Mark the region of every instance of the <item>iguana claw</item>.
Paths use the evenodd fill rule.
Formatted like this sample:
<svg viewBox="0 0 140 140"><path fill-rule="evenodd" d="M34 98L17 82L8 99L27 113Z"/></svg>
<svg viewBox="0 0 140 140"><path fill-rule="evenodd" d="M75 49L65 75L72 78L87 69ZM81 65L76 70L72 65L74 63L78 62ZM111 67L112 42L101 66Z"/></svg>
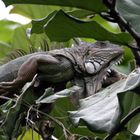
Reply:
<svg viewBox="0 0 140 140"><path fill-rule="evenodd" d="M14 80L10 82L1 82L0 85L0 94L4 94L2 93L13 91L21 87L22 85L22 83L18 80Z"/></svg>

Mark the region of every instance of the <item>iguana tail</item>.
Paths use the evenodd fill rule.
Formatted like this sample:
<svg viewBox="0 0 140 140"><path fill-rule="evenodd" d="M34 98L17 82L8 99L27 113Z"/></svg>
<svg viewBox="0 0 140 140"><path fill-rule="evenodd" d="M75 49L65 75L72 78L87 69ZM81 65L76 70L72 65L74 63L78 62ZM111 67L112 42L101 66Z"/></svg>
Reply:
<svg viewBox="0 0 140 140"><path fill-rule="evenodd" d="M17 73L20 67L32 54L28 54L30 55L26 55L15 59L5 64L0 66L0 82L6 82L11 81L15 79L17 75Z"/></svg>

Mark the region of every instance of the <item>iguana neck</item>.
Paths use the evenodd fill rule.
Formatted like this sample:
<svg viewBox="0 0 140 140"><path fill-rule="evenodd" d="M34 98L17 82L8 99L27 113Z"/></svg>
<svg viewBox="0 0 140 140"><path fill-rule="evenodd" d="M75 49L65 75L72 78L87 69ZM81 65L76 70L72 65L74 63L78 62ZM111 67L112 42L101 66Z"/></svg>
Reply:
<svg viewBox="0 0 140 140"><path fill-rule="evenodd" d="M85 59L87 55L86 53L88 52L88 47L86 46L76 46L78 47L67 48L59 50L54 50L49 53L54 56L58 55L56 56L61 56L65 57L71 61L75 69L75 71L81 75L85 75L86 71L85 70L85 64L84 66Z"/></svg>

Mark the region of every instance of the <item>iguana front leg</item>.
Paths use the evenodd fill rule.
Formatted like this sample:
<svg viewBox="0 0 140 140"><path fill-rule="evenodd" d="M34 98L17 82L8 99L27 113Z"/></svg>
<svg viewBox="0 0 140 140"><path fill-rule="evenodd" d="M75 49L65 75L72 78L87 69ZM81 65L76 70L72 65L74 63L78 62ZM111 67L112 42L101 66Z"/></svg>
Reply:
<svg viewBox="0 0 140 140"><path fill-rule="evenodd" d="M0 94L4 93L8 91L13 91L13 90L21 88L26 82L30 82L38 71L39 65L43 64L44 65L47 67L47 65L52 66L50 65L55 65L59 63L59 60L54 57L50 55L44 54L42 54L38 55L40 54L33 56L28 59L28 60L23 63L19 69L17 76L17 78L12 81L8 82L1 82L0 85Z"/></svg>

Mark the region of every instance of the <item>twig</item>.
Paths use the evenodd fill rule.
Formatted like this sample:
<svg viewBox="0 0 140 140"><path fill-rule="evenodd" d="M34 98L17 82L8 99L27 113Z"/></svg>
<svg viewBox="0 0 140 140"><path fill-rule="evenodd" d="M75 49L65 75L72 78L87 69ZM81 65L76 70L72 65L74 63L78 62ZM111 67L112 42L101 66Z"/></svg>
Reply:
<svg viewBox="0 0 140 140"><path fill-rule="evenodd" d="M140 36L132 27L119 13L119 11L118 13L115 9L116 0L103 0L103 1L108 8L109 6L110 11L107 13L111 16L109 17L112 18L117 21L115 22L119 24L117 25L119 25L121 29L124 29L128 31L136 41L137 43L137 47L139 47L140 49ZM138 65L140 66L140 53L139 53L140 51L135 49L135 51L132 47L133 54L134 53L137 64Z"/></svg>
<svg viewBox="0 0 140 140"><path fill-rule="evenodd" d="M62 127L65 135L65 137L67 137L67 133L70 137L72 135L69 130L67 130L63 124L63 123L51 116L39 110L38 111L39 113L45 116L51 120L56 123L61 127ZM32 109L33 111L37 111L37 109L33 108Z"/></svg>
<svg viewBox="0 0 140 140"><path fill-rule="evenodd" d="M103 18L109 21L110 22L116 23L116 20L114 18L110 17L110 15L106 13L100 13L99 15Z"/></svg>
<svg viewBox="0 0 140 140"><path fill-rule="evenodd" d="M115 135L121 131L122 131L122 130L127 123L135 116L139 113L140 113L140 106L139 106L133 110L126 116L122 119L118 127L110 134L105 137L104 140L112 140L112 139Z"/></svg>
<svg viewBox="0 0 140 140"><path fill-rule="evenodd" d="M108 0L104 0L104 3L110 8L110 12L109 13L111 17L115 19L117 23L118 23L126 29L134 38L139 46L140 46L140 36L130 25L127 21L125 21L123 17L121 17L119 13L115 10L114 5L112 7L111 2L110 4Z"/></svg>
<svg viewBox="0 0 140 140"><path fill-rule="evenodd" d="M127 124L128 122L129 121L135 116L139 113L140 113L140 106L139 106L133 110L126 116L121 120L121 125L123 126Z"/></svg>
<svg viewBox="0 0 140 140"><path fill-rule="evenodd" d="M37 112L41 114L44 116L45 116L51 120L59 125L63 130L66 138L67 138L67 134L70 136L72 136L72 133L67 129L65 127L62 122L47 114L41 111L36 109L37 108L32 107L31 110L35 111L39 111ZM31 106L24 100L23 99L23 103L21 103L27 107Z"/></svg>
<svg viewBox="0 0 140 140"><path fill-rule="evenodd" d="M12 100L14 99L4 96L0 96L0 99L8 100Z"/></svg>
<svg viewBox="0 0 140 140"><path fill-rule="evenodd" d="M127 44L128 47L134 51L140 51L140 48L133 47L133 45L131 45Z"/></svg>

